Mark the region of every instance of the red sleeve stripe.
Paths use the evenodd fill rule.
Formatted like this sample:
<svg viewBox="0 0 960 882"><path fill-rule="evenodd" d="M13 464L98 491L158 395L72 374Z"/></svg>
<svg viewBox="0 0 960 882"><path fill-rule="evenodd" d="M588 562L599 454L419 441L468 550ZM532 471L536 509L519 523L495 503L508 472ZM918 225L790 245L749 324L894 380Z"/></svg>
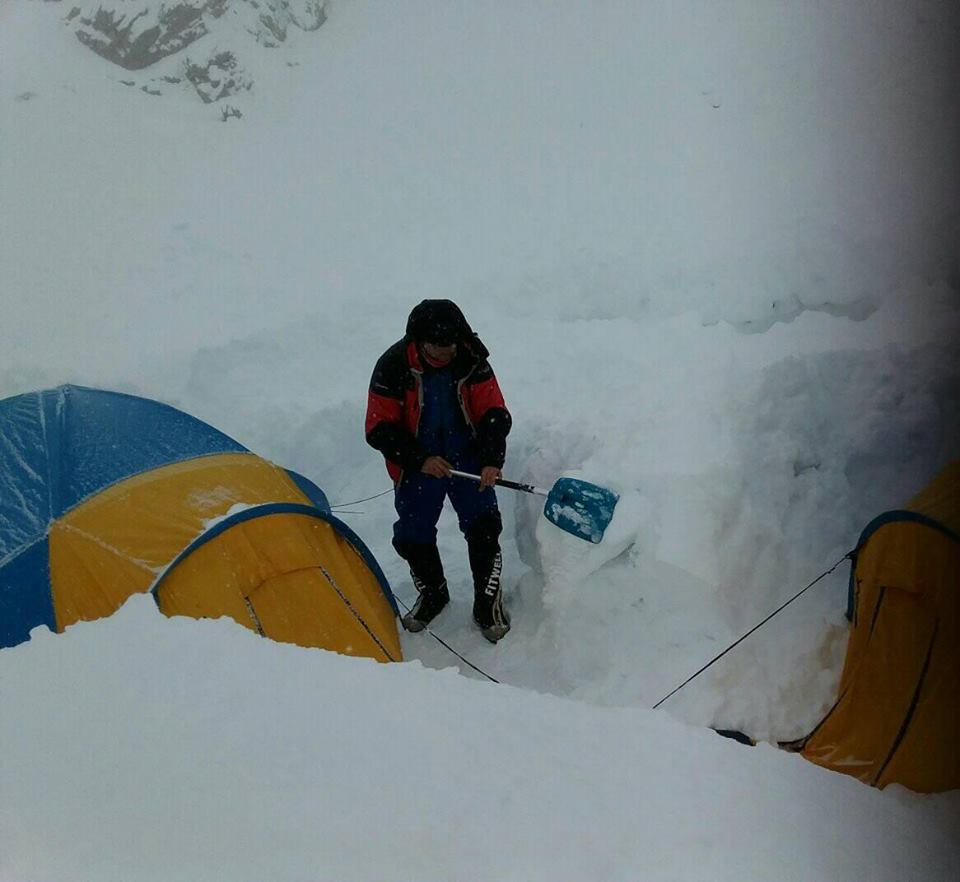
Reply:
<svg viewBox="0 0 960 882"><path fill-rule="evenodd" d="M472 420L477 423L489 409L494 407L505 408L505 402L495 376L491 376L490 378L474 385L467 385L466 390L469 397L469 408Z"/></svg>
<svg viewBox="0 0 960 882"><path fill-rule="evenodd" d="M399 425L403 425L403 412L404 406L402 400L385 396L371 391L368 395L368 403L365 424L365 430L367 434L382 421Z"/></svg>

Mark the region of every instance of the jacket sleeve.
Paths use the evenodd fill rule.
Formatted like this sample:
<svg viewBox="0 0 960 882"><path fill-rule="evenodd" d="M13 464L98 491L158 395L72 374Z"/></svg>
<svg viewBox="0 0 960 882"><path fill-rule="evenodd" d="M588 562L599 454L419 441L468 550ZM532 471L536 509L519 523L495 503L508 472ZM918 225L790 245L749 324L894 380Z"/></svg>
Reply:
<svg viewBox="0 0 960 882"><path fill-rule="evenodd" d="M473 416L476 429L482 466L493 466L503 468L506 452L506 438L512 426L512 418L505 405L503 396L496 378L490 365L485 361L475 371L467 388L470 399L470 410Z"/></svg>
<svg viewBox="0 0 960 882"><path fill-rule="evenodd" d="M375 368L369 385L365 429L367 443L382 454L387 460L396 464L405 470L419 471L427 456L418 440L404 426L404 391L401 382L397 382L396 371L391 371L388 354L381 357Z"/></svg>

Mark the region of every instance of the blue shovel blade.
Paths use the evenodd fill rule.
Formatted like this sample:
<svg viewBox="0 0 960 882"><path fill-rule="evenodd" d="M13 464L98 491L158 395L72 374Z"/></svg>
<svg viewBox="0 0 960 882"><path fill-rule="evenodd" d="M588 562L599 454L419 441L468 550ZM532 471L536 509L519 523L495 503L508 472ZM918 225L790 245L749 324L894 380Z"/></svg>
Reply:
<svg viewBox="0 0 960 882"><path fill-rule="evenodd" d="M605 530L611 521L619 496L610 490L591 483L573 478L564 477L557 480L548 495L544 508L545 517L564 531L594 543L601 542Z"/></svg>

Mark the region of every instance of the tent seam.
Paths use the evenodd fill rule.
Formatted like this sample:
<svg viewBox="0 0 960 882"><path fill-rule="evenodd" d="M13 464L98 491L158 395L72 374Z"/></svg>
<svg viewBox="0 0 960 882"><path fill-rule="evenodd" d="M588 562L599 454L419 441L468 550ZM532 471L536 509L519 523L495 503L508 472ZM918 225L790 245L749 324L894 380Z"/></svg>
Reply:
<svg viewBox="0 0 960 882"><path fill-rule="evenodd" d="M807 735L795 742L786 742L786 744L794 745L799 744L797 748L798 752L805 750L807 745L837 709L843 701L856 679L859 669L859 665L857 671L852 673L847 686L838 696L834 703L820 721ZM886 587L881 587L880 595L876 604L870 628L864 646L864 654L870 644L881 605L885 597ZM854 569L856 565L855 559L853 565Z"/></svg>
<svg viewBox="0 0 960 882"><path fill-rule="evenodd" d="M939 616L935 623L922 669L909 708L887 757L873 779L872 784L876 787L880 779L905 738L908 731L917 707L922 689L929 667L930 661L939 630Z"/></svg>
<svg viewBox="0 0 960 882"><path fill-rule="evenodd" d="M390 653L379 639L373 632L345 594L341 590L333 578L322 564L318 564L317 567L323 574L337 594L351 613L377 645L389 661L394 662L398 661Z"/></svg>

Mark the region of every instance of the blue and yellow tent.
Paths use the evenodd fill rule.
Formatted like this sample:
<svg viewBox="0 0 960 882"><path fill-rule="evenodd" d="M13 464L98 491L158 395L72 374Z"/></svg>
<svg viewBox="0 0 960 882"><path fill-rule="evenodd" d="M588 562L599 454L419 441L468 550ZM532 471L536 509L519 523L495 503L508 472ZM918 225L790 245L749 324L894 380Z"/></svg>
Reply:
<svg viewBox="0 0 960 882"><path fill-rule="evenodd" d="M167 615L227 617L272 639L388 661L401 659L395 601L381 569L359 537L331 513L326 497L314 484L263 459L212 427L168 405L135 396L74 386L61 387L0 400L0 648L28 640L30 630L42 624L59 633L74 622L112 615L132 593L152 592L160 610Z"/></svg>

